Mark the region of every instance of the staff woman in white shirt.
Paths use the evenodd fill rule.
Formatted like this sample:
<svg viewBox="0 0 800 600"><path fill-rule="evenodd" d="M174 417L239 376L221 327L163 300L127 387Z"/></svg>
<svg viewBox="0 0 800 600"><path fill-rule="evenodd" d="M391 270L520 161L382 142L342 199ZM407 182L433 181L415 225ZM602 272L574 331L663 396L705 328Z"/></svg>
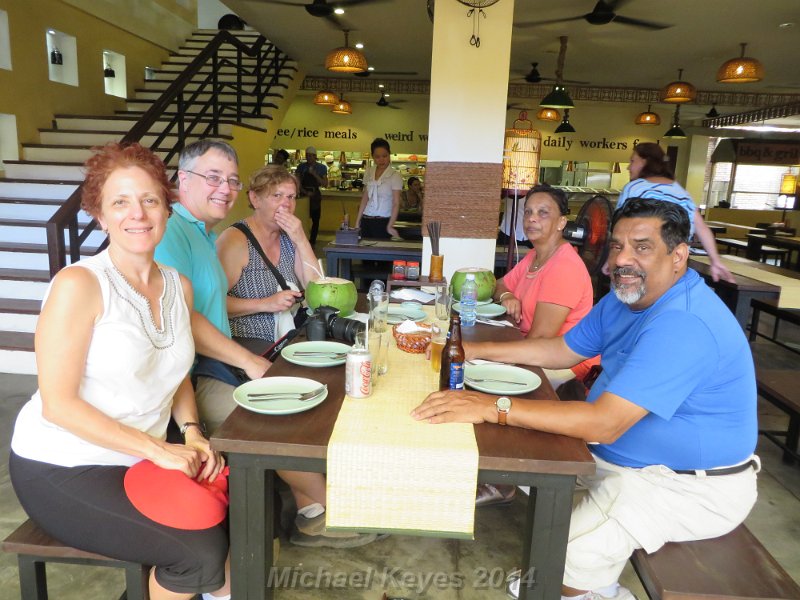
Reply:
<svg viewBox="0 0 800 600"><path fill-rule="evenodd" d="M385 139L377 138L371 143L371 154L375 164L366 170L363 193L356 222L356 226L361 228L361 237L385 239L399 236L394 224L397 218L400 206L400 198L403 185L402 176L390 166L390 145Z"/></svg>

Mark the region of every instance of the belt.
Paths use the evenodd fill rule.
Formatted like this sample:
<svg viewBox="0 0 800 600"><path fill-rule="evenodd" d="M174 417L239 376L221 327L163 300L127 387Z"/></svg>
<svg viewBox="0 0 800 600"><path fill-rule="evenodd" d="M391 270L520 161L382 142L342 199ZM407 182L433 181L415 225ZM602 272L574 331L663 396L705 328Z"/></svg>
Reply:
<svg viewBox="0 0 800 600"><path fill-rule="evenodd" d="M705 470L674 470L675 473L685 475L710 476L718 476L736 474L744 471L752 467L756 469L757 465L756 461L751 459L751 460L736 466Z"/></svg>
<svg viewBox="0 0 800 600"><path fill-rule="evenodd" d="M364 215L362 215L362 220L365 219L390 219L390 217L388 216L384 217L380 216Z"/></svg>

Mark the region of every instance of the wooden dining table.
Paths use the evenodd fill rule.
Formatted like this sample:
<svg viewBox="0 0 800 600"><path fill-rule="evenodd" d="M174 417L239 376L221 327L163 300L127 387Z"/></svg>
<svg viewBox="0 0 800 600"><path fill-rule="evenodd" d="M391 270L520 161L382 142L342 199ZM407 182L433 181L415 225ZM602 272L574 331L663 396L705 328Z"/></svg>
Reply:
<svg viewBox="0 0 800 600"><path fill-rule="evenodd" d="M794 236L771 234L758 234L752 233L747 235L747 246L746 257L751 260L759 260L762 247L767 245L788 250L788 254L786 258L787 266L797 271L800 271L800 237ZM797 257L793 264L792 257L796 251Z"/></svg>
<svg viewBox="0 0 800 600"><path fill-rule="evenodd" d="M689 258L688 266L698 272L733 313L743 330L747 330L751 306L751 300L755 299L768 300L777 300L781 293L781 288L775 285L733 273L734 282L729 282L725 280L713 281L711 274L711 268L707 259L701 261L696 258ZM733 259L737 257L726 257L726 260Z"/></svg>
<svg viewBox="0 0 800 600"><path fill-rule="evenodd" d="M273 597L275 589L269 585L269 571L274 559L272 551L275 471L281 469L325 473L328 442L344 398L344 367L315 368L298 366L279 358L270 369L269 375L307 377L328 385L328 396L323 403L305 412L282 416L257 415L238 406L211 438L212 447L227 454L229 467L231 570L232 594L236 600L261 600ZM574 490L577 476L594 474L595 463L584 442L575 438L519 428L486 423L473 426L479 453L478 482L531 486L523 537L523 549L519 564L524 573L533 568L534 583L530 589L522 588L520 599L555 600L560 597ZM522 337L517 329L479 324L462 330L465 340L513 340ZM555 392L538 367L525 367L542 377L542 384L532 392L514 397L519 401L556 400Z"/></svg>

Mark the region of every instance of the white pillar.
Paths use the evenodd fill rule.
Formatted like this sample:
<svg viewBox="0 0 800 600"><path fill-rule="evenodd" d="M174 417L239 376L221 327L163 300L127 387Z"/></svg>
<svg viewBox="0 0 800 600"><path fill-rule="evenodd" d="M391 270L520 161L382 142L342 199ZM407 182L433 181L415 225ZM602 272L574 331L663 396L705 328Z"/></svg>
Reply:
<svg viewBox="0 0 800 600"><path fill-rule="evenodd" d="M448 280L456 269L469 266L493 269L495 244L499 214L503 150L514 0L504 0L484 9L486 17L479 16L480 48L470 45L474 19L467 17L468 7L457 2L437 2L435 9L431 79L428 153L425 183L426 192L423 224L433 220L442 222L440 253L444 255L444 273ZM428 273L431 251L429 239L426 235L423 252L423 272Z"/></svg>

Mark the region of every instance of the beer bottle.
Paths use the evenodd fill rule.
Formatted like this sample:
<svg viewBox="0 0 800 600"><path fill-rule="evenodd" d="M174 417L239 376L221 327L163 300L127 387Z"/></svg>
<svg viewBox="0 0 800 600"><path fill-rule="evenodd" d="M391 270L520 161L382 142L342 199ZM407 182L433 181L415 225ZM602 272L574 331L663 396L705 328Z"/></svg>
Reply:
<svg viewBox="0 0 800 600"><path fill-rule="evenodd" d="M461 339L460 316L454 313L451 318L451 322L446 343L442 351L439 390L455 389L459 390L464 388L464 368L465 354Z"/></svg>

